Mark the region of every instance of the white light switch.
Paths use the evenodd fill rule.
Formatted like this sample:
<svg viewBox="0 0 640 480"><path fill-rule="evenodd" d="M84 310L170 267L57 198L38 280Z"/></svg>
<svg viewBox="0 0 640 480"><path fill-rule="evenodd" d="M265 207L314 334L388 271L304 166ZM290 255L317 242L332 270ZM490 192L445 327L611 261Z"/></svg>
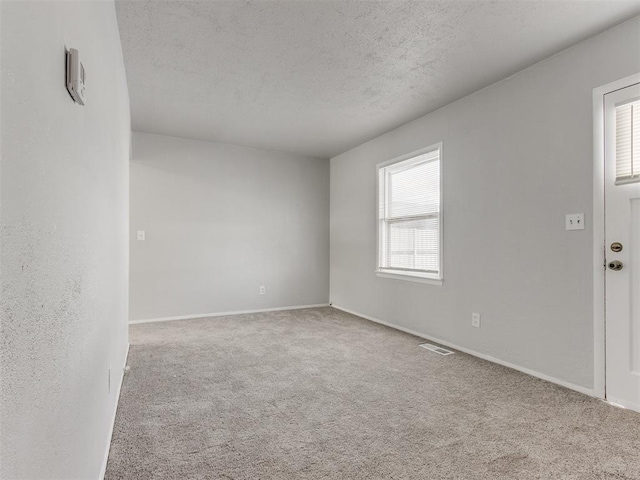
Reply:
<svg viewBox="0 0 640 480"><path fill-rule="evenodd" d="M85 87L86 77L84 65L80 60L78 49L71 48L66 51L66 77L67 89L73 100L80 105L85 105Z"/></svg>
<svg viewBox="0 0 640 480"><path fill-rule="evenodd" d="M575 214L568 214L565 216L566 220L566 230L584 230L584 213L577 213Z"/></svg>
<svg viewBox="0 0 640 480"><path fill-rule="evenodd" d="M142 241L146 240L146 234L144 230L141 230L137 231L137 239L138 241Z"/></svg>

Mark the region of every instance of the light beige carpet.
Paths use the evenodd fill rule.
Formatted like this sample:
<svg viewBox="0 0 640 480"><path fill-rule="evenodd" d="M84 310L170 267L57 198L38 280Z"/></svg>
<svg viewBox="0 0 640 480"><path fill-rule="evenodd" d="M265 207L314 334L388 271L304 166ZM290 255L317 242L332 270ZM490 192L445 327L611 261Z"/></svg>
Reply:
<svg viewBox="0 0 640 480"><path fill-rule="evenodd" d="M302 310L136 325L131 327L130 371L124 380L106 475L107 480L124 479L640 479L640 414L615 408L598 400L462 353L444 357L416 346L423 340L327 307Z"/></svg>

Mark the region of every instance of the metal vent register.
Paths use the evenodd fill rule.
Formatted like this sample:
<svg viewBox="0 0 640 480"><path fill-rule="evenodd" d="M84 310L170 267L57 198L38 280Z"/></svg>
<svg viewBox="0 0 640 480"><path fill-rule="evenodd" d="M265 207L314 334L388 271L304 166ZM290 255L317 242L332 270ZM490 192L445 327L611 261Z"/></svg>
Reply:
<svg viewBox="0 0 640 480"><path fill-rule="evenodd" d="M420 348L421 347L437 353L441 355L450 355L456 353L452 351L432 344L427 343L419 344Z"/></svg>

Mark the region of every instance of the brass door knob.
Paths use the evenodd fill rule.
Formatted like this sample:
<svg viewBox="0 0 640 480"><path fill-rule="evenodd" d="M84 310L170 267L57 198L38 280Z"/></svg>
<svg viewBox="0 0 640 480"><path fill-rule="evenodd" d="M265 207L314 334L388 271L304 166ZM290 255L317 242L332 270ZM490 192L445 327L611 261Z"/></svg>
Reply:
<svg viewBox="0 0 640 480"><path fill-rule="evenodd" d="M608 264L608 268L613 271L620 271L623 267L623 266L622 262L618 260L613 260L615 261L610 261Z"/></svg>

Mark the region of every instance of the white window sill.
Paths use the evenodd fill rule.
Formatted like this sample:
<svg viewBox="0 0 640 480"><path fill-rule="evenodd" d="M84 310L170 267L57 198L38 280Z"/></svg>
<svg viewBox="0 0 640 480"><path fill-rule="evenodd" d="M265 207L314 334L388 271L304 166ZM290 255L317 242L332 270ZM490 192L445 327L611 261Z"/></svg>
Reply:
<svg viewBox="0 0 640 480"><path fill-rule="evenodd" d="M379 270L375 272L378 277L409 281L414 282L434 285L443 286L443 279L432 277L427 277L409 273L404 272L400 273L396 273L391 271L381 271Z"/></svg>

